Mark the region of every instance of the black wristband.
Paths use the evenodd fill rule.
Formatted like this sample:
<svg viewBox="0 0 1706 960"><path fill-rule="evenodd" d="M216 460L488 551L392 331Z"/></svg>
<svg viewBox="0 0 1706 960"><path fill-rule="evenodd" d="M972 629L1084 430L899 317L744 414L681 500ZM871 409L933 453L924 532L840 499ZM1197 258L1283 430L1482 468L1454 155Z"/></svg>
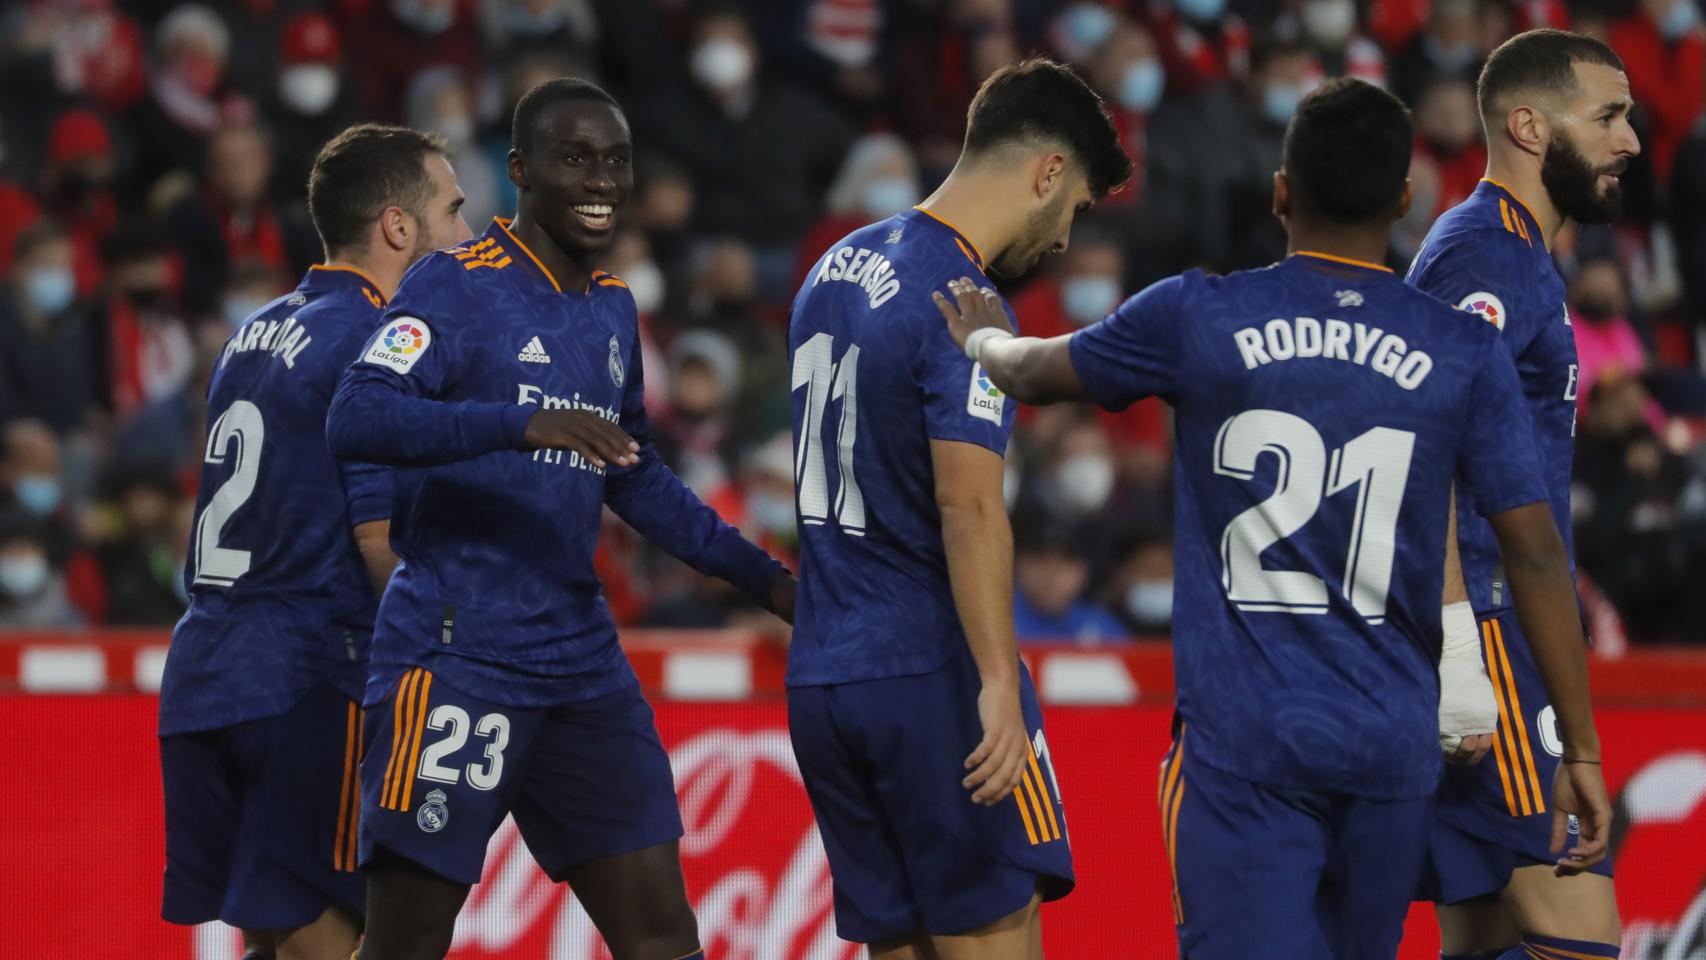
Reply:
<svg viewBox="0 0 1706 960"><path fill-rule="evenodd" d="M1584 764L1601 765L1602 762L1598 760L1592 760L1577 758L1563 757L1562 762L1567 764L1570 763Z"/></svg>

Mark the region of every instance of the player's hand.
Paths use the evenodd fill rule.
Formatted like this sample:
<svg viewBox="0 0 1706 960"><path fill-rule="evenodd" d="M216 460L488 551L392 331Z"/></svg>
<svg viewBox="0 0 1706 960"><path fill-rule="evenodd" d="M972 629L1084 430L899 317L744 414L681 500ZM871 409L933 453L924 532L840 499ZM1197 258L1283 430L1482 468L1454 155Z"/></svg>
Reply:
<svg viewBox="0 0 1706 960"><path fill-rule="evenodd" d="M556 449L574 451L598 468L629 466L638 462L639 446L617 425L594 413L583 410L541 410L533 414L526 427L524 442L528 449Z"/></svg>
<svg viewBox="0 0 1706 960"><path fill-rule="evenodd" d="M1019 785L1030 745L1024 722L1017 682L984 685L977 701L984 736L979 745L965 760L965 767L971 771L962 782L962 786L973 791L971 799L980 805L992 806L1007 799Z"/></svg>
<svg viewBox="0 0 1706 960"><path fill-rule="evenodd" d="M1596 763L1560 762L1553 783L1553 817L1551 851L1553 855L1562 854L1554 869L1556 876L1569 876L1581 873L1604 859L1607 852L1612 815L1611 804L1600 765ZM1569 819L1576 819L1580 837L1575 845L1566 851Z"/></svg>
<svg viewBox="0 0 1706 960"><path fill-rule="evenodd" d="M791 626L794 621L794 616L797 587L797 578L793 575L785 571L776 576L772 583L769 601L769 610Z"/></svg>
<svg viewBox="0 0 1706 960"><path fill-rule="evenodd" d="M1448 762L1466 765L1474 765L1480 762L1491 749L1495 735L1490 733L1457 737L1453 737L1442 733L1441 738L1442 749L1445 749Z"/></svg>
<svg viewBox="0 0 1706 960"><path fill-rule="evenodd" d="M964 348L967 338L973 331L982 328L1000 329L1010 334L1014 332L1000 297L991 287L981 287L969 277L964 277L948 282L948 288L953 297L952 301L937 290L931 296L947 322L950 333L958 346Z"/></svg>

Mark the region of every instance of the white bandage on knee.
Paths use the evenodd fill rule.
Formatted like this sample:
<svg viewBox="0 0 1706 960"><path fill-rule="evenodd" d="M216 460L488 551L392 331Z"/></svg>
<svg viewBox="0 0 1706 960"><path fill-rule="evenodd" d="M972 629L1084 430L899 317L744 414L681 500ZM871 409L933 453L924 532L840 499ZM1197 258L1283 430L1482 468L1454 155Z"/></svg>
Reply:
<svg viewBox="0 0 1706 960"><path fill-rule="evenodd" d="M1478 625L1468 601L1445 605L1442 609L1442 650L1439 670L1441 690L1439 709L1440 740L1442 751L1448 755L1454 754L1464 737L1492 733L1496 729L1498 712L1493 689L1482 657Z"/></svg>

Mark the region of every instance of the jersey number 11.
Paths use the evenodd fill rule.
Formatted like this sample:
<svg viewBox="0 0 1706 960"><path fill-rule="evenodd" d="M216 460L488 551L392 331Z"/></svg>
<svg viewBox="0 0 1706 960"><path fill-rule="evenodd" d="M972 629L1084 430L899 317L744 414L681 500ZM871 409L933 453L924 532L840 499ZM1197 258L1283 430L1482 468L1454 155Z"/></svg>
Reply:
<svg viewBox="0 0 1706 960"><path fill-rule="evenodd" d="M794 472L800 521L807 525L822 525L828 520L831 510L823 447L824 419L829 400L841 400L841 412L835 428L840 483L832 508L842 532L863 537L866 527L865 504L854 473L854 448L857 437L857 402L856 383L859 346L850 344L838 364L833 359L833 335L818 332L795 351L790 390L806 389L804 419L798 430L798 443L794 453Z"/></svg>

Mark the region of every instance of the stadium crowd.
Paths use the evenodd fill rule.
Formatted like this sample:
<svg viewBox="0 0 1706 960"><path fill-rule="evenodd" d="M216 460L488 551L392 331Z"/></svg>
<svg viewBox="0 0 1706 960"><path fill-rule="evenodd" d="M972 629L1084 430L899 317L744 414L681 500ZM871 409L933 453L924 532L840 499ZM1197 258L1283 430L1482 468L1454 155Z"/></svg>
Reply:
<svg viewBox="0 0 1706 960"><path fill-rule="evenodd" d="M512 105L537 81L571 73L604 83L624 104L636 134L638 183L608 265L634 292L647 342L648 402L666 460L702 496L773 551L788 552L794 527L785 337L789 300L819 253L847 231L922 200L957 156L970 94L992 67L1035 51L1075 64L1105 97L1139 172L1128 187L1081 220L1068 252L1006 288L1026 332L1052 336L1094 321L1145 284L1190 266L1222 271L1265 265L1284 254L1284 236L1268 210L1283 128L1302 96L1324 77L1349 74L1388 85L1415 111L1414 206L1396 234L1389 263L1402 272L1435 216L1469 195L1487 159L1472 86L1482 58L1511 33L1546 24L1607 38L1626 60L1644 150L1625 178L1625 216L1613 226L1565 231L1553 252L1567 281L1581 364L1574 511L1586 614L1599 642L1706 642L1706 155L1706 24L1696 0L1630 0L1568 6L1560 0L752 0L238 0L208 5L161 0L26 0L0 15L0 628L169 625L179 617L208 371L231 327L294 283L321 253L305 208L306 173L320 144L357 119L406 123L446 137L474 231L515 201L505 165ZM1171 613L1170 425L1165 406L1152 399L1119 416L1076 407L1027 410L1009 457L1020 638L1105 643L1167 630ZM610 519L599 562L620 623L709 627L759 621L727 587L692 574Z"/></svg>

